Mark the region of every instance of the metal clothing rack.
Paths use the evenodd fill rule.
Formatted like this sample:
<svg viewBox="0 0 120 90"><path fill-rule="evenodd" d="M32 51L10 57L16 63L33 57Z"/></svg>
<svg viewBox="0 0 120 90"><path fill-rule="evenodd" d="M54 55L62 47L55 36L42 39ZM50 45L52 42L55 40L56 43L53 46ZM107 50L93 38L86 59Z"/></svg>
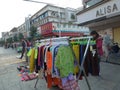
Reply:
<svg viewBox="0 0 120 90"><path fill-rule="evenodd" d="M77 80L78 81L80 76L83 70L83 73L85 77L86 82L88 86L89 90L91 90L90 84L89 83L85 72L84 68L83 64L84 66L85 59L88 49L90 42L90 41L92 37L93 36L89 36L87 37L80 37L72 38L66 37L52 38L40 40L40 42L49 42L53 41L57 42L62 41L68 41L68 43L70 46L75 59L76 60L77 60L73 50L72 47L71 43L69 42L72 40L77 40L84 39L88 39L86 48L84 54L84 56L83 56L81 65L78 65L79 67L80 72L79 72ZM39 79L40 78L37 78L34 88L36 88L37 83ZM77 63L78 63L78 62L77 61Z"/></svg>
<svg viewBox="0 0 120 90"><path fill-rule="evenodd" d="M89 90L91 90L91 88L87 78L86 73L84 69L84 64L86 56L90 43L90 42L93 37L91 36L86 36L88 37L83 37L71 38L70 40L77 40L84 39L88 39L86 48L83 56L81 65L79 65L79 69L80 71L78 75L77 82L79 80L79 76L80 78L82 71L85 77L86 82L88 86ZM77 60L72 48L73 47L71 47L73 54L76 60ZM70 47L71 46L70 41L69 42ZM78 62L77 61L77 63L78 63Z"/></svg>
<svg viewBox="0 0 120 90"><path fill-rule="evenodd" d="M43 39L37 42L42 42L40 43L45 42L46 43L47 42L51 43L49 42L54 42L67 41L68 43L69 37L57 37L59 38L55 38ZM35 89L38 82L39 78L39 77L38 77L35 83L34 87Z"/></svg>
<svg viewBox="0 0 120 90"><path fill-rule="evenodd" d="M57 38L52 38L40 40L40 42L48 42L52 41L57 42L62 41L66 41L70 38L68 37L59 37Z"/></svg>

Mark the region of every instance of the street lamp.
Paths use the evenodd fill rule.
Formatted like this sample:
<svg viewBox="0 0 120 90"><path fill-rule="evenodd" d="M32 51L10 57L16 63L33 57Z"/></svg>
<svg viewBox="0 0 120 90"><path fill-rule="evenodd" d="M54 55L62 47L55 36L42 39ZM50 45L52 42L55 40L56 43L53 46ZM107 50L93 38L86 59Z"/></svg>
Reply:
<svg viewBox="0 0 120 90"><path fill-rule="evenodd" d="M22 1L27 1L37 3L45 4L50 5L54 5L49 3L37 1L29 0L24 0Z"/></svg>
<svg viewBox="0 0 120 90"><path fill-rule="evenodd" d="M31 2L44 4L49 5L56 6L56 5L49 3L37 1L31 0L22 0L25 1ZM61 26L60 24L61 24L60 12L60 8L58 12L59 16L58 14L59 18L59 37L61 37L61 28L60 30Z"/></svg>

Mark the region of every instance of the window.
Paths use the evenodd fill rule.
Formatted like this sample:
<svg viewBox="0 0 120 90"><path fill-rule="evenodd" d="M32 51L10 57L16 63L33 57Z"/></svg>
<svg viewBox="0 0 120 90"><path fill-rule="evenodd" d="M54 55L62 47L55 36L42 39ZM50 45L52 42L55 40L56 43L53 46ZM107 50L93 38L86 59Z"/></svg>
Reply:
<svg viewBox="0 0 120 90"><path fill-rule="evenodd" d="M73 28L75 28L75 25L73 25Z"/></svg>
<svg viewBox="0 0 120 90"><path fill-rule="evenodd" d="M87 8L96 4L104 0L88 0L90 1L86 2L86 8Z"/></svg>
<svg viewBox="0 0 120 90"><path fill-rule="evenodd" d="M45 12L44 16L47 17L48 16L48 12Z"/></svg>
<svg viewBox="0 0 120 90"><path fill-rule="evenodd" d="M60 28L62 26L58 23L57 22L57 27Z"/></svg>
<svg viewBox="0 0 120 90"><path fill-rule="evenodd" d="M66 26L66 24L63 24L64 29Z"/></svg>
<svg viewBox="0 0 120 90"><path fill-rule="evenodd" d="M71 25L68 25L68 28L71 28Z"/></svg>

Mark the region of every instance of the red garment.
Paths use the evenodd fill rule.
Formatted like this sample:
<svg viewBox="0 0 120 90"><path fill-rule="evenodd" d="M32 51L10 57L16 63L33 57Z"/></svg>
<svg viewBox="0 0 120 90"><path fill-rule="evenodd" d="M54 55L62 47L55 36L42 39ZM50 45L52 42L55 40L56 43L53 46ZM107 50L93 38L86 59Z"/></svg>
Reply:
<svg viewBox="0 0 120 90"><path fill-rule="evenodd" d="M41 55L43 54L42 51L44 47L44 45L40 47L39 46L38 55L38 66L41 66L43 62L40 62L43 60L41 60L43 56Z"/></svg>
<svg viewBox="0 0 120 90"><path fill-rule="evenodd" d="M102 56L103 54L102 44L103 42L101 37L99 37L96 41L97 50L99 55Z"/></svg>
<svg viewBox="0 0 120 90"><path fill-rule="evenodd" d="M51 74L47 74L47 87L50 88L54 85L55 86L56 85L60 85L60 79L58 78L52 78L52 75Z"/></svg>

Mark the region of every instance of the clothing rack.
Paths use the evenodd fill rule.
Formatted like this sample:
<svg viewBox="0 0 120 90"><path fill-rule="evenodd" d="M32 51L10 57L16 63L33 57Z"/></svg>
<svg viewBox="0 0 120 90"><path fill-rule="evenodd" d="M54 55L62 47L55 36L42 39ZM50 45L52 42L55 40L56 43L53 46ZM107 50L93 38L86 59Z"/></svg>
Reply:
<svg viewBox="0 0 120 90"><path fill-rule="evenodd" d="M52 41L56 41L54 42L61 41L66 41L70 38L68 37L61 37L57 38L52 38L40 40L40 42L47 42L50 41L48 42Z"/></svg>
<svg viewBox="0 0 120 90"><path fill-rule="evenodd" d="M85 59L89 46L91 38L94 38L92 36L88 36L86 37L78 37L74 38L64 37L52 38L40 40L40 42L55 42L64 41L68 41L68 43L70 46L72 50L75 60L77 60L73 50L71 46L71 45L70 41L74 40L87 39L88 39L86 49L85 48L84 56L83 56L81 65L79 65L79 69L80 71L78 75L77 82L82 72L82 70L85 77L86 82L88 86L89 90L91 90L90 84L89 83L85 72L84 68L83 64L84 66ZM40 78L37 78L34 88L36 88L37 83L39 79Z"/></svg>
<svg viewBox="0 0 120 90"><path fill-rule="evenodd" d="M90 84L89 83L85 72L84 68L83 64L84 65L86 55L90 44L90 42L93 37L92 36L88 36L86 37L79 37L69 39L71 40L77 40L84 39L88 39L86 48L83 56L81 65L79 65L79 68L80 72L79 72L77 80L79 80L79 78L82 72L82 70L85 77L86 82L88 86L89 90L91 90ZM73 54L76 60L76 57L73 51ZM71 47L70 40L69 42L69 43ZM73 50L71 46L72 52Z"/></svg>
<svg viewBox="0 0 120 90"><path fill-rule="evenodd" d="M44 43L49 42L56 42L63 41L67 41L68 42L69 41L69 37L57 37L59 38L55 38L43 39L36 42L42 42L40 43L44 42L42 43L46 42ZM39 78L39 77L38 77L35 83L34 87L35 89L38 82Z"/></svg>

